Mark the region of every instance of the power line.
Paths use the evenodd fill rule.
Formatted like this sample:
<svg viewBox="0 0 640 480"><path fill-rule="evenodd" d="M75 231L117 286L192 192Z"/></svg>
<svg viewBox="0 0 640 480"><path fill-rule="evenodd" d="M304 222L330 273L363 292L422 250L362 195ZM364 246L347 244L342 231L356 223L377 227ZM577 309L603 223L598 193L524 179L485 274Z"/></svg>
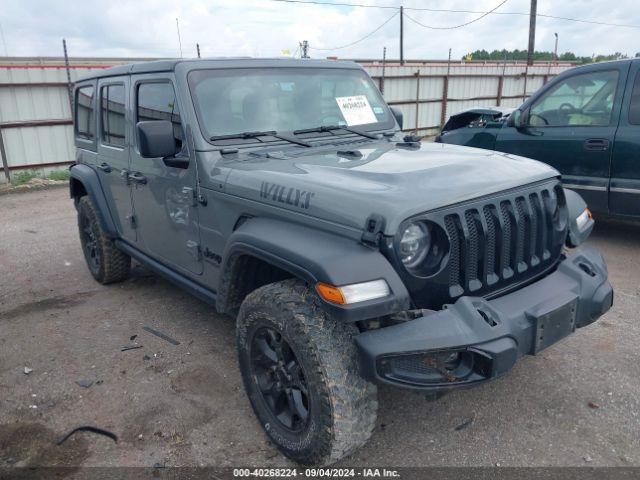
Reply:
<svg viewBox="0 0 640 480"><path fill-rule="evenodd" d="M485 15L483 14L501 15L524 16L528 17L531 15L527 12L510 12L484 11L460 9L443 9L423 7L404 7L404 11L425 11L439 13L455 13L476 14ZM388 9L394 9L399 10L399 7L387 5L364 4L344 2L334 2L315 0L269 0L276 2L298 4L309 4L331 6L341 6L365 8ZM640 29L640 25L624 24L577 18L538 13L537 17L573 22L616 27Z"/></svg>
<svg viewBox="0 0 640 480"><path fill-rule="evenodd" d="M458 25L445 27L426 25L418 21L405 13L404 16L411 21L416 24L425 28L437 30L447 30L460 28L469 25L478 21L492 13L506 3L509 0L504 0L491 10L483 13L482 15L472 20Z"/></svg>
<svg viewBox="0 0 640 480"><path fill-rule="evenodd" d="M625 24L621 24L605 22L595 21L596 20L579 19L567 17L556 16L544 14L537 14L538 17L541 17L555 19L569 21L583 23L600 25L618 27L629 28L640 29L640 25Z"/></svg>
<svg viewBox="0 0 640 480"><path fill-rule="evenodd" d="M343 49L354 45L370 37L382 28L400 13L396 12L378 27L363 37L355 41L345 45L337 47L327 48L323 48L313 47L309 46L310 49L326 51Z"/></svg>
<svg viewBox="0 0 640 480"><path fill-rule="evenodd" d="M399 7L393 6L371 5L354 3L338 2L327 2L315 0L270 0L273 1L285 3L310 4L320 5L337 6L359 7L366 8L389 9L393 9L398 10Z"/></svg>

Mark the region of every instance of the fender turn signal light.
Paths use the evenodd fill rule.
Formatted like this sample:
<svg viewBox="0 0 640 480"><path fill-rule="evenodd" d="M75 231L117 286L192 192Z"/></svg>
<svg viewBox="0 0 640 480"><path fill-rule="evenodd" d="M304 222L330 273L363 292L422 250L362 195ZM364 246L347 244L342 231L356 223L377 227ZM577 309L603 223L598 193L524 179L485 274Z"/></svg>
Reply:
<svg viewBox="0 0 640 480"><path fill-rule="evenodd" d="M320 282L316 284L316 289L321 297L328 302L337 304L344 305L346 302L339 288Z"/></svg>
<svg viewBox="0 0 640 480"><path fill-rule="evenodd" d="M321 282L317 283L316 288L319 294L325 301L341 305L350 304L386 297L391 293L387 282L383 279L337 287L327 284Z"/></svg>

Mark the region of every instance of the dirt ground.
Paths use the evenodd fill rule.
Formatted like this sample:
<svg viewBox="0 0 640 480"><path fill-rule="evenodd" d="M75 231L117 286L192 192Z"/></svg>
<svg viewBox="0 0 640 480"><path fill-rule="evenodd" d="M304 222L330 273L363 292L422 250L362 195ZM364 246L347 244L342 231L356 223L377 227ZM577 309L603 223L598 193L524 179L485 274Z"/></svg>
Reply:
<svg viewBox="0 0 640 480"><path fill-rule="evenodd" d="M236 362L233 319L218 316L210 307L138 266L126 283L104 287L93 281L84 263L77 234L74 208L65 188L0 196L0 466L60 465L77 466L284 466L289 464L266 439L245 396ZM412 392L381 388L378 425L370 443L341 464L345 465L457 466L640 466L640 365L638 361L640 289L640 225L602 221L589 242L604 252L616 292L614 307L605 317L535 357L524 357L508 375L475 389L452 393L434 402ZM78 433L59 447L54 442L69 430L82 425L93 425L117 433L119 442L91 433ZM144 325L162 331L181 343L176 346L143 330ZM94 382L88 389L78 385L84 381ZM142 348L121 351L128 344Z"/></svg>

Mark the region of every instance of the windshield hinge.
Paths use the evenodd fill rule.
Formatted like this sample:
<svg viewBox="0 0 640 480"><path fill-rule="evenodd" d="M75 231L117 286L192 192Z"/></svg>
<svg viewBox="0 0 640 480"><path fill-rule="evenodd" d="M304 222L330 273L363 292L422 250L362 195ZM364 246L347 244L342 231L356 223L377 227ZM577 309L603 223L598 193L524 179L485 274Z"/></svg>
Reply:
<svg viewBox="0 0 640 480"><path fill-rule="evenodd" d="M365 226L361 240L363 243L377 247L379 246L379 242L381 234L384 228L385 220L381 215L377 214L371 214L366 221Z"/></svg>

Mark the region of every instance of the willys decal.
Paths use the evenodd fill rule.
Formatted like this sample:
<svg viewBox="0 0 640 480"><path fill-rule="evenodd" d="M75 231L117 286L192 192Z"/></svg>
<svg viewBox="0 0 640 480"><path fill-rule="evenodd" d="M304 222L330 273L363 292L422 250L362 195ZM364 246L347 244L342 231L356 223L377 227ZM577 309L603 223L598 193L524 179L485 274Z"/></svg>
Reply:
<svg viewBox="0 0 640 480"><path fill-rule="evenodd" d="M266 199L270 199L285 204L305 209L309 209L311 198L316 194L313 192L307 191L292 187L288 187L268 182L261 182L260 197Z"/></svg>

